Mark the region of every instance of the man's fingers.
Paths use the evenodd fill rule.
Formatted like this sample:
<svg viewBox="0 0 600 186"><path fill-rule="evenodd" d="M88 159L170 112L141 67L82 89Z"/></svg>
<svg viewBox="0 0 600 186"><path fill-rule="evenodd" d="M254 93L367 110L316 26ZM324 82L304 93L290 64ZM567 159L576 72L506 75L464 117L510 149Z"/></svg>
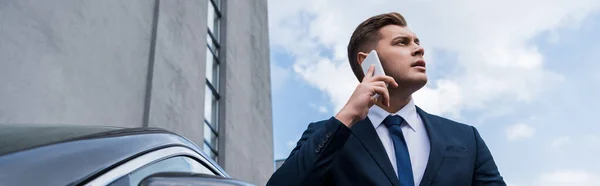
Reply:
<svg viewBox="0 0 600 186"><path fill-rule="evenodd" d="M374 86L373 88L375 92L376 93L380 95L380 100L382 97L382 103L389 107L389 93L387 89L387 88L382 87L378 86Z"/></svg>
<svg viewBox="0 0 600 186"><path fill-rule="evenodd" d="M379 99L381 99L379 95L379 97L375 96L371 96L370 101L369 107L370 107L374 104L378 102Z"/></svg>
<svg viewBox="0 0 600 186"><path fill-rule="evenodd" d="M372 76L373 78L374 70L374 66L372 63L369 67L369 68L363 79L363 83L365 80L369 80Z"/></svg>
<svg viewBox="0 0 600 186"><path fill-rule="evenodd" d="M393 87L398 87L398 85L396 81L394 80L395 79L389 76L379 75L377 76L375 76L370 80L375 81L382 81L387 83Z"/></svg>
<svg viewBox="0 0 600 186"><path fill-rule="evenodd" d="M371 83L375 86L386 88L387 88L386 85L386 83L382 81L376 81Z"/></svg>

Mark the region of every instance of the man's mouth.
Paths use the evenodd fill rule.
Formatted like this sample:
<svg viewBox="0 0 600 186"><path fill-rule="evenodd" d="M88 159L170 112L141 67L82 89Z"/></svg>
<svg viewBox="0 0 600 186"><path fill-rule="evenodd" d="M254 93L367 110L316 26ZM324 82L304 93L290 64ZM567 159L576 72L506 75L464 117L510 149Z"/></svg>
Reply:
<svg viewBox="0 0 600 186"><path fill-rule="evenodd" d="M419 59L421 60L418 60L410 65L412 66L410 67L419 67L426 68L426 64L424 60L423 59Z"/></svg>

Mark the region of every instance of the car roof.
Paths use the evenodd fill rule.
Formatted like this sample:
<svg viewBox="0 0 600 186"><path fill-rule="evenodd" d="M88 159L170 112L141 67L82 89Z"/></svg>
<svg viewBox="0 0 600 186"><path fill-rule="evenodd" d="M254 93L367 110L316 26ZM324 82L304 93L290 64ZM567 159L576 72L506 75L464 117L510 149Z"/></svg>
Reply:
<svg viewBox="0 0 600 186"><path fill-rule="evenodd" d="M56 139L50 140L37 139L18 147L20 149L29 146L24 150L15 151L0 156L0 185L37 185L42 182L46 185L78 185L88 181L110 169L144 153L163 148L177 146L186 147L198 153L227 177L229 177L220 167L192 142L174 133L158 128L137 128L95 127L57 126L57 128L33 127L28 130L54 129L58 131L44 133L33 131L26 131L26 127L18 130L15 128L10 130L19 131L23 135L43 134ZM12 141L20 137L11 137ZM65 135L65 137L59 137L55 135ZM13 150L18 148L12 146ZM31 179L32 175L36 179Z"/></svg>
<svg viewBox="0 0 600 186"><path fill-rule="evenodd" d="M106 132L124 129L119 127L98 126L54 125L39 125L17 124L2 124L0 127L0 156L37 147L73 140L87 136Z"/></svg>

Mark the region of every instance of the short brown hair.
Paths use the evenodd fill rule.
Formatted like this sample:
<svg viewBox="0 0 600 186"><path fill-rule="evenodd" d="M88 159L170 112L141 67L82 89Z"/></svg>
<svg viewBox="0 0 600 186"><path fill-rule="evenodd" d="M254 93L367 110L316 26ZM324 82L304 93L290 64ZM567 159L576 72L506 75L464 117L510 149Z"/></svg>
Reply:
<svg viewBox="0 0 600 186"><path fill-rule="evenodd" d="M404 17L400 14L396 12L392 12L390 13L382 14L371 17L364 21L356 27L350 39L347 50L348 50L348 57L350 66L358 80L362 81L364 74L360 65L357 60L357 54L360 52L369 52L368 44L372 44L379 40L379 29L385 26L390 25L396 25L404 27L408 25Z"/></svg>

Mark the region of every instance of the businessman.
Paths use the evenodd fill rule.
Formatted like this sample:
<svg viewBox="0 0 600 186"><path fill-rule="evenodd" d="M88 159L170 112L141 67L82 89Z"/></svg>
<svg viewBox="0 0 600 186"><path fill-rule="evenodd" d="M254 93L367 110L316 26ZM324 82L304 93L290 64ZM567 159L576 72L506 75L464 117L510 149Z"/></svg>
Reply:
<svg viewBox="0 0 600 186"><path fill-rule="evenodd" d="M351 68L360 82L343 108L333 117L327 120L311 123L305 131L285 162L272 176L266 185L308 185L312 186L327 185L360 186L382 185L405 186L459 186L482 185L506 185L498 170L491 153L477 130L473 127L428 113L415 105L411 95L427 83L426 64L423 58L424 52L417 37L407 26L406 20L398 13L388 13L374 16L359 24L351 36L348 48L348 57ZM377 51L386 76L380 75L373 76L373 65L365 75L360 65L372 49ZM381 95L375 98L375 94Z"/></svg>

